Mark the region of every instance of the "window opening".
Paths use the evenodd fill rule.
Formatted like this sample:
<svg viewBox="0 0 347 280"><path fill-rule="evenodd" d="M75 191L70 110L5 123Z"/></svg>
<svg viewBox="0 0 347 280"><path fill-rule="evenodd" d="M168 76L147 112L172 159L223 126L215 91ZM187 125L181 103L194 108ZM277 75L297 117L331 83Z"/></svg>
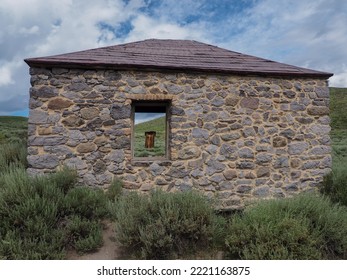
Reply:
<svg viewBox="0 0 347 280"><path fill-rule="evenodd" d="M168 157L168 126L167 122L168 118L167 114L168 112L168 103L164 102L157 103L149 102L133 103L133 122L132 145L132 154L135 159L162 159Z"/></svg>

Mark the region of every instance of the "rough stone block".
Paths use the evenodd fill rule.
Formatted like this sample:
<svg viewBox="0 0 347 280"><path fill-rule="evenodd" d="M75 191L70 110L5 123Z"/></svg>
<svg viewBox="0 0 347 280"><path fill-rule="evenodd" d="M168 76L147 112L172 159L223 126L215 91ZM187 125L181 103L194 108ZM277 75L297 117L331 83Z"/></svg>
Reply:
<svg viewBox="0 0 347 280"><path fill-rule="evenodd" d="M165 169L164 167L159 165L155 162L153 163L149 166L149 170L150 170L153 176L157 176L162 174Z"/></svg>
<svg viewBox="0 0 347 280"><path fill-rule="evenodd" d="M70 115L72 116L69 116L63 119L62 122L65 125L69 127L78 127L84 124L85 123L81 118L74 115Z"/></svg>
<svg viewBox="0 0 347 280"><path fill-rule="evenodd" d="M238 104L239 100L240 99L236 96L231 96L233 97L227 97L225 100L225 105L230 106L236 106Z"/></svg>
<svg viewBox="0 0 347 280"><path fill-rule="evenodd" d="M28 145L31 146L54 146L64 144L67 142L67 138L63 136L31 136L29 137L28 138Z"/></svg>
<svg viewBox="0 0 347 280"><path fill-rule="evenodd" d="M48 122L48 116L49 116L47 112L38 109L36 110L30 110L29 115L29 124L47 124Z"/></svg>
<svg viewBox="0 0 347 280"><path fill-rule="evenodd" d="M215 97L211 102L212 105L216 107L222 107L220 106L224 105L225 102L223 98L219 97Z"/></svg>
<svg viewBox="0 0 347 280"><path fill-rule="evenodd" d="M327 87L318 87L315 89L315 93L316 93L318 98L329 98L329 88Z"/></svg>
<svg viewBox="0 0 347 280"><path fill-rule="evenodd" d="M240 102L240 105L242 108L257 109L259 105L259 100L258 98L248 97L244 97L246 98L242 98Z"/></svg>
<svg viewBox="0 0 347 280"><path fill-rule="evenodd" d="M269 177L270 175L270 168L268 167L261 166L256 170L256 174L258 178L265 177Z"/></svg>
<svg viewBox="0 0 347 280"><path fill-rule="evenodd" d="M240 161L242 162L238 162L236 165L237 168L240 169L253 169L255 168L255 164L253 162L247 161Z"/></svg>
<svg viewBox="0 0 347 280"><path fill-rule="evenodd" d="M82 108L80 111L81 116L83 119L90 120L97 117L98 115L99 117L99 110L97 108L93 107L90 107L86 108Z"/></svg>
<svg viewBox="0 0 347 280"><path fill-rule="evenodd" d="M273 146L276 148L281 147L285 147L287 145L287 141L286 138L279 136L277 136L273 138Z"/></svg>
<svg viewBox="0 0 347 280"><path fill-rule="evenodd" d="M193 138L202 139L203 139L207 140L209 137L209 132L207 130L199 128L194 128L192 132L192 134Z"/></svg>
<svg viewBox="0 0 347 280"><path fill-rule="evenodd" d="M308 114L311 115L315 116L328 115L329 113L329 107L323 106L310 106L312 107L308 107L307 110Z"/></svg>
<svg viewBox="0 0 347 280"><path fill-rule="evenodd" d="M39 169L52 169L56 168L59 164L59 160L57 156L55 155L47 154L43 154L45 155L32 155L27 157L28 161L29 167Z"/></svg>
<svg viewBox="0 0 347 280"><path fill-rule="evenodd" d="M265 187L259 187L255 189L254 190L252 194L256 197L260 197L265 198L263 197L268 197L270 193L270 188L267 186L263 186Z"/></svg>
<svg viewBox="0 0 347 280"><path fill-rule="evenodd" d="M71 83L71 84L67 86L67 90L74 91L72 92L77 92L82 91L90 89L89 88L88 84L84 82L75 82Z"/></svg>
<svg viewBox="0 0 347 280"><path fill-rule="evenodd" d="M296 155L304 153L309 148L309 144L305 142L293 142L289 144L288 145L288 153L291 155Z"/></svg>
<svg viewBox="0 0 347 280"><path fill-rule="evenodd" d="M37 129L39 135L48 135L52 134L52 127L39 127L38 130Z"/></svg>
<svg viewBox="0 0 347 280"><path fill-rule="evenodd" d="M56 88L49 86L43 86L39 88L35 87L32 87L30 90L30 95L31 97L44 98L49 98L53 97L58 96L58 91Z"/></svg>
<svg viewBox="0 0 347 280"><path fill-rule="evenodd" d="M241 158L254 158L254 153L252 149L248 148L243 148L238 151L238 156Z"/></svg>
<svg viewBox="0 0 347 280"><path fill-rule="evenodd" d="M332 128L328 125L325 125L316 124L312 125L309 129L309 132L313 133L315 135L321 136L328 135L331 129Z"/></svg>
<svg viewBox="0 0 347 280"><path fill-rule="evenodd" d="M235 170L231 169L228 169L223 172L224 177L228 180L231 180L237 177L237 172Z"/></svg>
<svg viewBox="0 0 347 280"><path fill-rule="evenodd" d="M280 136L283 136L289 139L293 139L295 136L295 131L289 128L287 129L283 130L285 131L280 132Z"/></svg>
<svg viewBox="0 0 347 280"><path fill-rule="evenodd" d="M79 170L83 170L87 168L88 167L84 160L83 160L78 157L74 157L69 159L68 159L64 161L64 164L69 167L75 169Z"/></svg>
<svg viewBox="0 0 347 280"><path fill-rule="evenodd" d="M286 92L285 90L283 94L288 98L291 99L295 98L296 94L294 91L290 90L286 90Z"/></svg>
<svg viewBox="0 0 347 280"><path fill-rule="evenodd" d="M285 156L282 156L278 158L274 161L273 167L274 165L274 168L278 169L279 168L285 168L289 167L289 158Z"/></svg>
<svg viewBox="0 0 347 280"><path fill-rule="evenodd" d="M184 116L185 114L185 113L184 109L176 106L172 106L170 110L171 110L171 115Z"/></svg>
<svg viewBox="0 0 347 280"><path fill-rule="evenodd" d="M313 148L309 151L310 154L315 155L323 155L330 154L331 152L331 147L327 146L317 146Z"/></svg>
<svg viewBox="0 0 347 280"><path fill-rule="evenodd" d="M105 157L108 161L116 163L122 163L124 160L125 155L123 150L119 149L121 150L114 150L112 151Z"/></svg>
<svg viewBox="0 0 347 280"><path fill-rule="evenodd" d="M260 153L256 155L256 163L259 164L264 164L269 163L272 159L273 155L269 153Z"/></svg>
<svg viewBox="0 0 347 280"><path fill-rule="evenodd" d="M111 109L110 112L111 115L114 120L117 120L130 118L131 114L131 106L129 105L123 105L114 104Z"/></svg>
<svg viewBox="0 0 347 280"><path fill-rule="evenodd" d="M64 99L60 98L54 98L56 99L51 99L48 103L48 109L57 110L59 110L67 108L74 104L69 100Z"/></svg>
<svg viewBox="0 0 347 280"><path fill-rule="evenodd" d="M209 176L214 174L215 173L222 172L225 168L225 164L222 163L216 160L212 159L210 159L210 160L206 162L207 167L206 168L206 172Z"/></svg>
<svg viewBox="0 0 347 280"><path fill-rule="evenodd" d="M256 132L254 128L252 127L245 127L242 131L244 137L246 137L246 138L251 136L255 136L256 134Z"/></svg>
<svg viewBox="0 0 347 280"><path fill-rule="evenodd" d="M86 142L88 143L82 143L77 146L77 152L80 153L87 153L95 151L97 147L94 143Z"/></svg>
<svg viewBox="0 0 347 280"><path fill-rule="evenodd" d="M220 174L215 174L210 177L210 181L216 183L220 183L224 181L225 179L226 178L222 175Z"/></svg>
<svg viewBox="0 0 347 280"><path fill-rule="evenodd" d="M250 193L250 192L252 189L252 187L248 185L241 185L237 187L237 193L239 193L243 194Z"/></svg>
<svg viewBox="0 0 347 280"><path fill-rule="evenodd" d="M201 152L200 148L195 146L190 146L192 147L186 147L179 151L178 154L178 159L182 159L184 160L188 159L197 158L200 156Z"/></svg>

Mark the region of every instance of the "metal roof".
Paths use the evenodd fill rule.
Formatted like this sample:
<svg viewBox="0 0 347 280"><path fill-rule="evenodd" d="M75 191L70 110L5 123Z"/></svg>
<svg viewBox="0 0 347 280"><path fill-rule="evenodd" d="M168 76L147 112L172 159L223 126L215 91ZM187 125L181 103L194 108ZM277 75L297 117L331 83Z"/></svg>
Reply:
<svg viewBox="0 0 347 280"><path fill-rule="evenodd" d="M195 41L187 40L168 40L151 39L142 41L88 50L52 56L25 59L25 62L32 67L55 67L74 68L97 69L127 69L166 70L189 71L242 74L245 75L295 76L306 77L317 77L328 78L334 74L294 66L273 61L228 50L211 45Z"/></svg>

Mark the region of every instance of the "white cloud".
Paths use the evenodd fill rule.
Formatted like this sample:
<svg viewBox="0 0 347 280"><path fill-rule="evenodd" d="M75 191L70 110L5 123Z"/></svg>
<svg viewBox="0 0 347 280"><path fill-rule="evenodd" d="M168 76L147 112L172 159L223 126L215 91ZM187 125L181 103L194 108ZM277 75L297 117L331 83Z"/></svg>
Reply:
<svg viewBox="0 0 347 280"><path fill-rule="evenodd" d="M144 5L143 1L130 1L127 6L122 0L101 0L97 1L91 0L23 0L19 1L7 0L0 0L0 7L0 48L0 111L10 113L14 110L24 109L28 107L29 80L28 67L24 62L24 58L57 54L97 47L120 42L111 31L107 36L102 36L104 31L100 30L100 22L106 23L115 28L122 22L134 16L140 8Z"/></svg>
<svg viewBox="0 0 347 280"><path fill-rule="evenodd" d="M203 33L201 29L196 28L197 26L193 24L184 26L180 26L179 24L175 23L171 23L165 22L159 19L155 19L144 15L140 15L132 21L133 29L129 34L125 40L129 42L132 41L136 41L150 38L171 39L195 39L202 40L204 37Z"/></svg>
<svg viewBox="0 0 347 280"><path fill-rule="evenodd" d="M340 73L334 75L334 76L330 78L329 83L330 86L339 87L347 87L347 68L345 65L343 69Z"/></svg>
<svg viewBox="0 0 347 280"><path fill-rule="evenodd" d="M331 72L340 77L339 79L334 78L329 82L333 86L342 86L347 87L344 77L343 62L347 60L347 24L347 1L331 0L304 1L298 0L287 1L269 0L257 1L257 3L241 16L236 16L231 20L242 32L225 40L223 46L232 49L281 62L323 71ZM338 79L339 84L335 84Z"/></svg>
<svg viewBox="0 0 347 280"><path fill-rule="evenodd" d="M14 84L12 73L19 69L22 65L18 61L18 59L14 59L13 61L9 62L4 61L0 61L0 86L4 86Z"/></svg>
<svg viewBox="0 0 347 280"><path fill-rule="evenodd" d="M0 86L6 85L13 84L13 81L11 75L11 71L7 65L5 64L0 67Z"/></svg>
<svg viewBox="0 0 347 280"><path fill-rule="evenodd" d="M20 28L19 33L19 34L28 35L34 35L39 33L39 27L36 25L33 26L28 28L24 27Z"/></svg>

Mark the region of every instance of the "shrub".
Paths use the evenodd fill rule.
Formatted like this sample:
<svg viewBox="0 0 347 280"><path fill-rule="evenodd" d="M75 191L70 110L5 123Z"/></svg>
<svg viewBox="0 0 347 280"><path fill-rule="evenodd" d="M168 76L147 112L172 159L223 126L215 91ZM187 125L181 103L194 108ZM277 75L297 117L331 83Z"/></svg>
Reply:
<svg viewBox="0 0 347 280"><path fill-rule="evenodd" d="M49 179L49 180L54 181L57 187L62 190L65 194L71 189L75 187L77 183L77 171L66 166L65 166L58 172L50 174Z"/></svg>
<svg viewBox="0 0 347 280"><path fill-rule="evenodd" d="M43 260L64 259L65 255L65 238L63 230L55 230L47 229L46 231L41 233L41 236L36 238L30 237L22 237L20 233L16 230L12 230L8 231L4 237L0 239L0 259L11 259L17 260L21 259L30 260Z"/></svg>
<svg viewBox="0 0 347 280"><path fill-rule="evenodd" d="M286 199L266 201L262 201L253 206L246 209L243 214L237 215L232 219L228 228L228 235L226 238L227 254L228 258L247 259L342 259L347 257L347 208L333 204L329 199L319 196L305 194Z"/></svg>
<svg viewBox="0 0 347 280"><path fill-rule="evenodd" d="M196 249L198 245L204 244L205 248L209 245L213 244L212 236L218 222L213 210L205 198L193 192L176 193L174 194L156 191L147 196L142 196L136 193L131 193L120 198L117 203L117 211L114 212L116 217L116 238L122 245L140 253L140 257L147 259L164 259L183 254Z"/></svg>
<svg viewBox="0 0 347 280"><path fill-rule="evenodd" d="M74 172L66 168L56 173L46 176L32 177L28 176L25 169L12 166L8 168L6 172L0 173L0 259L61 259L65 257L65 250L69 245L81 252L93 250L101 245L102 241L99 218L105 216L107 198L101 190L97 191L89 188L75 187L76 176Z"/></svg>
<svg viewBox="0 0 347 280"><path fill-rule="evenodd" d="M322 184L321 191L324 194L330 197L332 201L347 206L347 164L342 162L339 163L341 164L335 164L332 172L325 176Z"/></svg>
<svg viewBox="0 0 347 280"><path fill-rule="evenodd" d="M98 219L107 216L106 197L103 191L99 189L92 189L88 187L84 187L80 186L72 189L67 193L64 200L65 210L65 215L78 215L85 218L90 220L93 219Z"/></svg>
<svg viewBox="0 0 347 280"><path fill-rule="evenodd" d="M1 174L0 179L0 236L2 236L0 243L0 257L10 259L51 259L62 258L64 253L64 235L62 230L56 226L61 218L59 215L63 197L63 193L57 188L55 183L49 180L45 177L39 178L32 178L27 175L25 169L17 168L11 168L7 173Z"/></svg>
<svg viewBox="0 0 347 280"><path fill-rule="evenodd" d="M27 165L27 160L26 158L27 154L27 150L25 142L21 141L22 142L17 142L2 144L0 146L0 173L5 172L9 169L7 168L16 167L25 168Z"/></svg>
<svg viewBox="0 0 347 280"><path fill-rule="evenodd" d="M122 193L123 183L120 179L117 178L113 180L110 185L106 192L106 196L107 196L109 200L113 201L119 199Z"/></svg>
<svg viewBox="0 0 347 280"><path fill-rule="evenodd" d="M83 218L79 216L72 216L68 219L66 230L69 241L69 245L76 249L78 252L83 253L89 252L95 250L101 246L103 242L102 237L101 226L97 221L93 221Z"/></svg>

